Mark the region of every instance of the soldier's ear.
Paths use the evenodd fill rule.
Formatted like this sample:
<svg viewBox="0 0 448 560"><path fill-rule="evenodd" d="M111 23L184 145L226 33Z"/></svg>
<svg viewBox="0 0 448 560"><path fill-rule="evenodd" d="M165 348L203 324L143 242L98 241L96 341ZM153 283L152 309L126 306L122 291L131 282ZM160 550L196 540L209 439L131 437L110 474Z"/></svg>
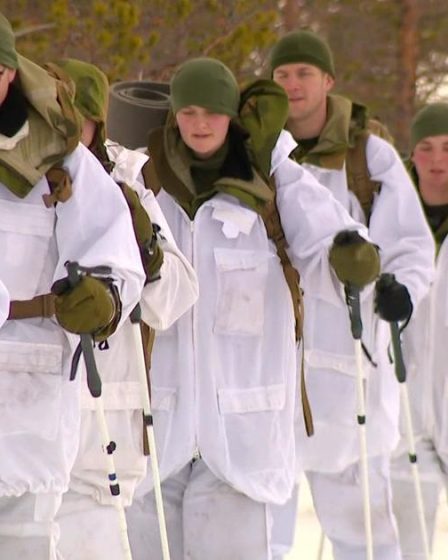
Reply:
<svg viewBox="0 0 448 560"><path fill-rule="evenodd" d="M335 80L330 74L326 73L325 72L324 76L326 87L326 91L329 92L334 87L335 81Z"/></svg>

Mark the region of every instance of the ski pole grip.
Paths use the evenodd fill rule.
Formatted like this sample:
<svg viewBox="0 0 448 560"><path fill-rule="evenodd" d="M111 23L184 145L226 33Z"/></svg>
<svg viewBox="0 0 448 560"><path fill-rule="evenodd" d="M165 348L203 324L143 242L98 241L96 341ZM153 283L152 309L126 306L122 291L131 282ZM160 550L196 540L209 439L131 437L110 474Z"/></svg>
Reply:
<svg viewBox="0 0 448 560"><path fill-rule="evenodd" d="M65 264L67 271L68 280L71 288L73 288L80 283L82 277L80 267L77 261L67 261Z"/></svg>

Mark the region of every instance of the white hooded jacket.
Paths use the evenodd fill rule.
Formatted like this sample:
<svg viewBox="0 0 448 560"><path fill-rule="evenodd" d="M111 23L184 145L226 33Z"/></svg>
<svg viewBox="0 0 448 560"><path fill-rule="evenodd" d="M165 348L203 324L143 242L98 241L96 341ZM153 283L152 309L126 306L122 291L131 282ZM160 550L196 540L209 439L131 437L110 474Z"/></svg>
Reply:
<svg viewBox="0 0 448 560"><path fill-rule="evenodd" d="M294 417L297 413L298 369L291 298L273 242L268 239L262 217L230 195L218 194L203 204L192 221L175 200L162 189L157 197L179 247L195 268L199 280L200 296L193 308L168 330L157 334L152 367L152 401L162 480L175 473L199 453L216 476L255 500L280 503L289 497L295 478L296 454L294 432ZM328 250L336 233L344 229L360 230L366 236L365 228L354 222L329 193L288 156L295 143L289 133L283 131L273 152L271 169L276 178L278 207L293 263L300 270L304 289L315 289L344 311L340 285L328 266ZM145 492L153 485L149 477L139 490Z"/></svg>
<svg viewBox="0 0 448 560"><path fill-rule="evenodd" d="M142 352L141 344L136 346L135 327L128 318L118 331L108 339L107 349L95 349L95 358L103 383L103 399L110 436L117 445L113 455L118 477L123 504L130 505L136 487L146 474L147 459L143 452L143 441L142 392L147 390L141 383L137 369L139 362L137 354ZM159 243L164 252L164 259L159 279L144 286L140 301L142 318L150 327L160 330L166 329L191 307L198 297L198 282L193 268L179 250L152 191L147 189L138 181L141 169L148 156L108 141L106 145L110 159L115 163L112 176L116 182L125 182L136 191L152 222L160 227ZM80 447L71 476L70 488L79 493L91 495L102 504L111 504L114 499L110 494L106 460L102 447L100 433L94 410L95 403L84 383L82 391L82 415Z"/></svg>
<svg viewBox="0 0 448 560"><path fill-rule="evenodd" d="M302 429L298 430L299 445L304 447L304 469L325 472L338 472L358 460L360 456L357 417L356 377L357 373L353 342L347 308L334 305L315 289L305 292L305 341L309 396L314 415L315 435L311 438L302 437ZM381 183L380 193L375 195L369 225L369 238L380 247L381 271L394 274L408 289L415 309L428 290L433 277L434 243L415 189L395 149L383 139L370 134L367 143L367 161L372 179ZM364 359L363 372L366 379L366 413L367 447L369 456L391 453L398 441L399 389L389 357L390 327L373 312L373 290L363 290L362 298L363 341L373 360ZM339 170L321 168L310 164L303 164L320 183L326 186L357 220L363 220L363 213L358 201L348 188L345 167Z"/></svg>
<svg viewBox="0 0 448 560"><path fill-rule="evenodd" d="M128 209L119 189L84 146L80 145L63 162L71 178L73 193L67 201L47 209L41 196L49 193L49 186L44 176L24 199L20 199L0 183L0 244L2 248L0 276L13 300L27 300L49 292L54 281L67 276L64 264L68 261L76 261L87 267L102 265L111 267L123 307L123 320L139 300L144 280L144 275ZM74 381L69 380L72 353L80 338L63 331L54 318L47 319L39 318L7 321L0 330L0 452L2 459L0 466L0 496L18 496L24 493L62 492L67 489L70 472L78 448L80 412L79 407L80 371Z"/></svg>

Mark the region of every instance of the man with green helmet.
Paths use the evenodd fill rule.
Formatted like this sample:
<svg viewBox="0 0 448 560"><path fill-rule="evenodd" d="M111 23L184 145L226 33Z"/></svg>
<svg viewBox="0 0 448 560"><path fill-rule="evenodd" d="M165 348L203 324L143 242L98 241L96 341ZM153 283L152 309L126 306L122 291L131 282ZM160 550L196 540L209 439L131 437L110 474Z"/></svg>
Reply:
<svg viewBox="0 0 448 560"><path fill-rule="evenodd" d="M398 388L388 354L389 324L380 319L406 321L428 289L433 273L433 243L416 192L397 153L389 143L369 131L369 121L366 108L332 92L336 75L332 53L327 43L313 31L301 30L286 34L271 50L270 68L274 81L283 87L288 97L289 114L286 126L298 144L290 156L312 173L356 219L368 225L370 238L380 247L382 271L393 274L396 278L387 289L364 295L362 299L363 341L366 357L363 369L366 380L366 427L371 499L370 504L373 532L373 556L385 560L398 560L401 556L392 512L389 467L390 455L398 439ZM297 446L303 451L303 466L309 482L316 511L324 532L333 544L333 553L336 560L361 560L366 558L366 534L363 527L363 495L360 475L361 460L357 406L357 369L348 311L336 308L323 299L317 291L309 290L305 295L305 353L311 402L314 408L315 436L307 439L300 428L297 432ZM292 543L287 539L282 550L280 536L273 557L281 557ZM366 177L359 177L355 165L364 163ZM291 514L290 528L294 527L295 515Z"/></svg>
<svg viewBox="0 0 448 560"><path fill-rule="evenodd" d="M63 494L67 489L79 442L80 386L84 371L72 379L71 364L80 338L103 341L114 331L139 300L144 281L144 275L128 209L119 189L85 147L79 144L80 126L79 115L72 102L72 92L65 84L16 52L13 29L7 19L0 13L0 245L2 249L0 276L11 297L8 319L0 328L0 455L0 558L27 560L55 560L60 557L57 547L59 530L55 517ZM67 277L69 263L82 265L79 278Z"/></svg>
<svg viewBox="0 0 448 560"><path fill-rule="evenodd" d="M234 76L224 64L210 57L188 60L177 69L171 81L171 114L165 126L152 132L149 139L151 185L180 248L194 266L199 279L199 300L164 336L157 337L152 360L152 395L170 552L172 560L233 560L237 558L264 560L270 558L270 505L287 501L293 488L299 455L295 450L294 423L300 401L294 307L280 256L287 243L290 262L299 269L304 290L314 289L338 308L345 309L338 277L363 287L379 275L377 248L364 238L365 231L313 177L288 157L295 144L290 134L282 130L287 113L287 100L283 90L270 80L259 80L241 92ZM149 476L139 489L127 517L134 560L157 560L161 558L152 480ZM332 243L340 229L352 242ZM276 221L284 226L272 236L272 223Z"/></svg>
<svg viewBox="0 0 448 560"><path fill-rule="evenodd" d="M438 102L424 106L415 116L411 125L410 170L422 202L425 214L433 234L436 247L436 276L430 292L417 308L409 325L404 332L403 347L407 361L407 382L411 399L411 410L423 496L424 513L430 549L433 540L441 486L447 486L448 460L448 400L447 351L448 329L447 325L448 299L447 281L448 261L448 102ZM393 502L404 560L424 560L426 556L413 484L411 468L409 464L407 438L404 432L392 464Z"/></svg>

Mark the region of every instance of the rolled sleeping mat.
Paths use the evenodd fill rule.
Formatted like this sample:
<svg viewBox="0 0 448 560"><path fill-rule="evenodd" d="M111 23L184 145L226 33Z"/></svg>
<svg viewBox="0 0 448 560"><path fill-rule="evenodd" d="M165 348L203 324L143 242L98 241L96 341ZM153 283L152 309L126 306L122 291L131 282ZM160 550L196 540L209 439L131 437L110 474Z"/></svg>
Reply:
<svg viewBox="0 0 448 560"><path fill-rule="evenodd" d="M111 85L109 92L109 107L107 121L107 134L108 138L126 147L133 149L146 146L148 135L151 130L164 124L169 108L169 84L163 82L141 81L123 81Z"/></svg>

